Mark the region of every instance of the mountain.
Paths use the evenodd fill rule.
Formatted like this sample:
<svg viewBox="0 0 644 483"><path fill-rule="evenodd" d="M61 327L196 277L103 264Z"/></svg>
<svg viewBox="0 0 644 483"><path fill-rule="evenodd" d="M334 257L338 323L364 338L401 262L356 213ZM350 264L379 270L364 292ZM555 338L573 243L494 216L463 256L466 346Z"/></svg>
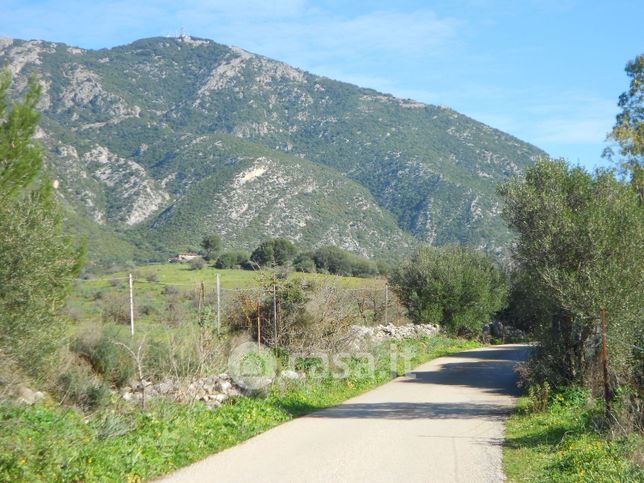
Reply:
<svg viewBox="0 0 644 483"><path fill-rule="evenodd" d="M537 148L447 108L395 97L315 75L265 57L203 39L183 36L176 38L153 38L110 49L86 50L57 43L0 38L0 61L14 73L13 95L21 95L32 72L36 72L43 86L41 128L38 133L45 147L48 167L61 182L60 194L66 206L72 228L88 235L96 258L159 258L173 251L197 246L204 234L219 232L229 247L251 248L268 236L285 236L307 248L331 243L370 256L409 246L417 240L437 244L456 242L472 244L494 254L504 250L511 237L500 217L495 185L518 173L544 153Z"/></svg>

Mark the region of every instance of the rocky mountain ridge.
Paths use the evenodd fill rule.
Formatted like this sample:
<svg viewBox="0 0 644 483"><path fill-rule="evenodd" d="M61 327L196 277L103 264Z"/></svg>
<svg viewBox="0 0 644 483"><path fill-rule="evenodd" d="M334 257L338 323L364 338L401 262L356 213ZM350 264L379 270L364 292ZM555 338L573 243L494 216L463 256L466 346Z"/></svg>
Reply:
<svg viewBox="0 0 644 483"><path fill-rule="evenodd" d="M306 247L334 244L371 257L408 246L418 240L438 244L453 242L469 243L491 252L499 252L511 237L499 218L499 203L495 194L495 184L519 173L543 151L444 107L428 105L317 76L242 49L220 45L209 40L184 36L177 38L152 38L109 49L86 50L57 43L0 38L0 64L7 65L14 77L13 96L23 93L28 77L35 71L43 86L41 127L39 132L52 173L61 180L61 193L76 230L89 234L96 258L114 257L106 247L119 245L118 255L160 259L170 252L197 246L204 233L221 232L228 246L250 248L267 236L285 236Z"/></svg>

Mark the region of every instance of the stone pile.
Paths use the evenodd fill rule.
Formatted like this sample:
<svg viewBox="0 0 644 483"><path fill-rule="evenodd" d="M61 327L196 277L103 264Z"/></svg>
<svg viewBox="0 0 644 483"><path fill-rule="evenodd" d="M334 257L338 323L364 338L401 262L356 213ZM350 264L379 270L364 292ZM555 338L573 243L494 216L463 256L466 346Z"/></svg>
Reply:
<svg viewBox="0 0 644 483"><path fill-rule="evenodd" d="M483 330L484 334L492 337L499 338L506 340L518 340L525 339L528 335L522 330L506 324L504 324L496 320L483 326Z"/></svg>
<svg viewBox="0 0 644 483"><path fill-rule="evenodd" d="M354 337L354 346L361 346L367 342L380 342L389 339L416 338L421 337L433 337L437 335L440 329L437 325L429 324L409 324L397 326L391 323L390 324L371 327L355 325L351 327Z"/></svg>
<svg viewBox="0 0 644 483"><path fill-rule="evenodd" d="M193 380L188 382L170 379L157 383L145 380L123 388L121 393L124 400L138 403L145 395L145 399L157 397L166 397L181 402L201 401L211 407L217 407L228 398L244 394L243 389L234 383L229 375L224 373Z"/></svg>

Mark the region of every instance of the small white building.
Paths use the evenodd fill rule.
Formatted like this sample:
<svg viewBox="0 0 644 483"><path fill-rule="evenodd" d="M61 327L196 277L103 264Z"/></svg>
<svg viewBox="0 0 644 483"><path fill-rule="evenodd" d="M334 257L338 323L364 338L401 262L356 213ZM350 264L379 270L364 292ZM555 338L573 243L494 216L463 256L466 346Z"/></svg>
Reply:
<svg viewBox="0 0 644 483"><path fill-rule="evenodd" d="M196 253L190 252L184 252L176 254L176 257L170 259L169 261L174 262L178 262L182 263L189 262L194 259L199 258L200 258L200 255Z"/></svg>

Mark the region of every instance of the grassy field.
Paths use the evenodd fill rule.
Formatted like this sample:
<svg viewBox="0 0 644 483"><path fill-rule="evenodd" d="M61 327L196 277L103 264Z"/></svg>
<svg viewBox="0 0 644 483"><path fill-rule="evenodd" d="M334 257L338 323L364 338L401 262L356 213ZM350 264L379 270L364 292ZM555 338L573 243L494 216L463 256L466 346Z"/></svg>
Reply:
<svg viewBox="0 0 644 483"><path fill-rule="evenodd" d="M644 482L644 471L633 462L638 459L642 463L643 438L633 433L627 438L607 438L600 422L601 404L591 399L587 391L571 390L554 396L547 409L541 412L532 412L530 408L531 402L527 397L520 400L515 414L508 421L506 427L506 441L504 451L504 468L509 481L519 482Z"/></svg>
<svg viewBox="0 0 644 483"><path fill-rule="evenodd" d="M210 267L206 267L200 270L192 270L189 263L169 263L165 264L153 264L140 266L130 270L100 275L89 280L79 281L79 284L85 284L96 287L108 287L111 279L127 279L129 273L133 274L135 283L150 283L150 279L160 284L186 285L195 287L203 282L210 286L214 286L216 275L220 273L221 287L229 289L248 288L257 287L259 278L263 275L261 271L257 271L234 269L217 269ZM345 288L384 288L385 280L377 278L366 278L346 277L326 274L291 272L288 278L298 278L313 281L332 283Z"/></svg>
<svg viewBox="0 0 644 483"><path fill-rule="evenodd" d="M118 401L99 411L86 415L73 408L65 408L51 401L30 407L0 403L0 481L139 481L157 477L242 441L292 418L335 404L384 383L391 378L388 342L376 352L376 370L372 375L359 371L349 378L339 379L330 376L319 379L292 382L285 386L275 385L266 394L256 397L242 397L230 400L216 410L211 410L201 403L181 404L160 400L152 401L144 412L134 405ZM416 354L411 361L414 365L442 355L478 346L472 342L437 337L430 339L408 339L394 343Z"/></svg>
<svg viewBox="0 0 644 483"><path fill-rule="evenodd" d="M179 319L196 319L202 282L204 289L203 305L214 310L216 298L216 275L220 275L222 312L224 317L235 296L244 291L255 296L259 295L258 289L273 277L270 271L222 270L206 267L200 270L192 270L188 263L170 263L141 266L125 271L99 275L92 278L77 280L67 303L66 315L75 322L90 322L111 321L125 324L129 319L129 298L128 275L132 272L136 319L138 324L166 324L170 320L175 322ZM386 281L381 278L357 278L323 274L291 272L288 276L289 280L300 279L316 284L325 284L352 291L363 289L365 293L373 292L382 298Z"/></svg>

